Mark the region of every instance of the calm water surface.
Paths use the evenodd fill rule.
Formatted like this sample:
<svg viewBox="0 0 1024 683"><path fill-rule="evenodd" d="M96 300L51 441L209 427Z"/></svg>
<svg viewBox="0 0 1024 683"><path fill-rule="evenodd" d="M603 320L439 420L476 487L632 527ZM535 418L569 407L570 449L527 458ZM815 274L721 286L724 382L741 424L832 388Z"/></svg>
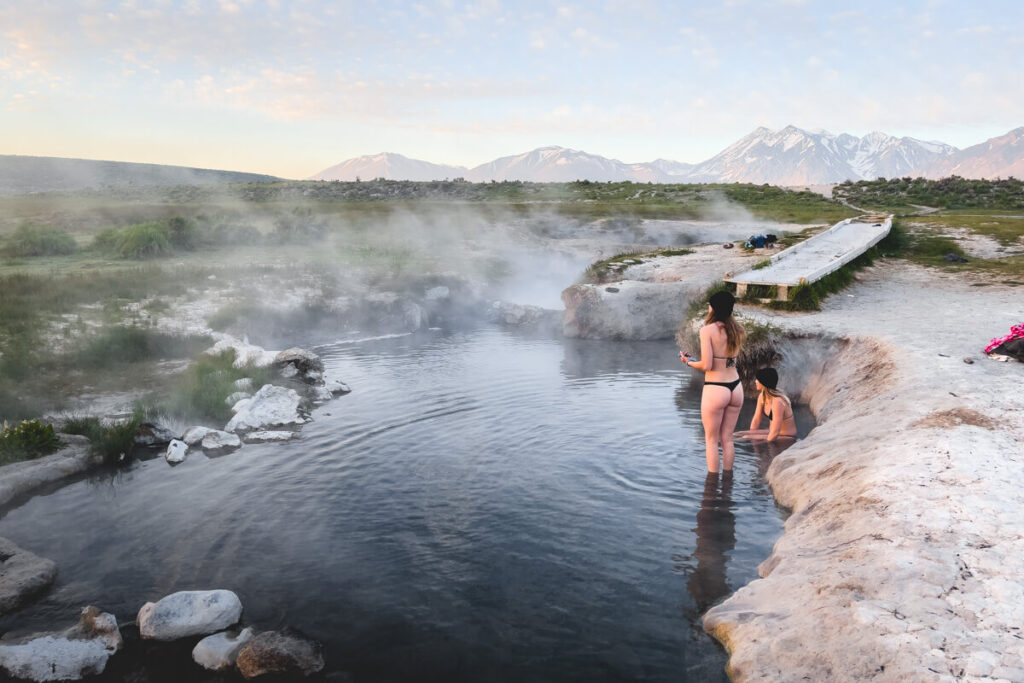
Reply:
<svg viewBox="0 0 1024 683"><path fill-rule="evenodd" d="M153 458L117 475L82 480L9 511L0 520L0 535L57 562L61 573L53 590L33 606L0 620L0 630L51 629L72 621L84 604L95 604L131 622L142 603L181 589L230 588L242 597L245 622L266 630L288 625L324 643L328 671L346 671L356 681L724 681L725 654L699 627L700 614L752 578L781 531L783 517L762 477L771 455L740 444L733 481L706 480L699 412L699 385L679 362L672 343L624 343L533 338L491 329L318 347L330 371L350 384L354 392L318 408L298 439L285 444L252 445L216 459L195 453L177 468ZM812 418L797 406L797 422L806 434ZM749 422L750 401L740 421Z"/></svg>

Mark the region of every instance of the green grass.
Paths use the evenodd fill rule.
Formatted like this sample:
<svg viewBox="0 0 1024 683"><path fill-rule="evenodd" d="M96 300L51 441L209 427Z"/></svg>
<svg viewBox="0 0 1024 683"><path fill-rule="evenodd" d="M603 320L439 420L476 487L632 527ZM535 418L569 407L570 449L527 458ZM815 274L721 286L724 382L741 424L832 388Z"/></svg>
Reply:
<svg viewBox="0 0 1024 683"><path fill-rule="evenodd" d="M993 214L980 214L972 210L966 210L962 212L947 212L915 217L913 221L934 229L965 228L977 234L988 236L997 241L1004 246L1015 246L1024 248L1024 217Z"/></svg>
<svg viewBox="0 0 1024 683"><path fill-rule="evenodd" d="M31 257L73 254L78 248L73 237L66 232L32 225L25 223L19 227L9 239L3 250L5 254L15 257Z"/></svg>
<svg viewBox="0 0 1024 683"><path fill-rule="evenodd" d="M125 363L192 357L212 345L212 339L205 336L178 336L133 326L117 326L104 329L65 359L74 368L95 370Z"/></svg>
<svg viewBox="0 0 1024 683"><path fill-rule="evenodd" d="M919 205L951 209L974 208L999 209L1024 209L1024 183L1014 178L992 180L972 179L951 176L937 180L910 177L857 181L847 181L836 186L832 194L838 199L843 198L856 206L878 208L898 208Z"/></svg>
<svg viewBox="0 0 1024 683"><path fill-rule="evenodd" d="M9 425L5 422L0 433L0 466L13 462L34 459L52 453L60 447L61 443L52 426L36 420L26 420L14 425Z"/></svg>
<svg viewBox="0 0 1024 683"><path fill-rule="evenodd" d="M225 399L238 390L234 387L236 380L247 377L252 379L255 387L259 387L275 378L277 374L273 368L234 367L235 355L234 349L218 355L204 354L178 378L166 403L162 408L165 412L184 418L227 420L231 415L230 406L226 406Z"/></svg>
<svg viewBox="0 0 1024 683"><path fill-rule="evenodd" d="M631 265L639 265L646 259L658 257L679 256L695 253L692 249L671 247L649 251L640 250L623 252L594 263L587 267L578 283L602 284L619 279L624 271Z"/></svg>
<svg viewBox="0 0 1024 683"><path fill-rule="evenodd" d="M64 433L86 436L90 442L90 451L94 454L100 456L106 464L112 465L125 463L130 460L135 446L134 440L141 424L153 418L155 411L137 403L131 416L124 420L110 423L105 423L95 417L73 418L65 423L62 429Z"/></svg>

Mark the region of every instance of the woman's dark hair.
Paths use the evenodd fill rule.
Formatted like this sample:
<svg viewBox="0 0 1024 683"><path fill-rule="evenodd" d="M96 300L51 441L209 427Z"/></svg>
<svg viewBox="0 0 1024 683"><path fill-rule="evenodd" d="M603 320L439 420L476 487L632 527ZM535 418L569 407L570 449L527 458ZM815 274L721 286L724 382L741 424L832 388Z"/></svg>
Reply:
<svg viewBox="0 0 1024 683"><path fill-rule="evenodd" d="M745 337L745 331L735 320L732 315L735 298L730 292L723 290L710 295L709 304L712 309L705 318L705 324L711 324L715 322L721 322L724 326L727 338L727 353L734 355L739 351Z"/></svg>

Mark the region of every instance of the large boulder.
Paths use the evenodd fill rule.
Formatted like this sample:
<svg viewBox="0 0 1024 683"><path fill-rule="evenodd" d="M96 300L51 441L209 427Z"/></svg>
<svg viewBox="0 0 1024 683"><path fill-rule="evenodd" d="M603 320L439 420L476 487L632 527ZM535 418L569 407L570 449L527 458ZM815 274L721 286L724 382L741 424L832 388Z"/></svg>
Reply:
<svg viewBox="0 0 1024 683"><path fill-rule="evenodd" d="M53 681L78 680L89 675L96 675L103 672L109 658L121 648L123 643L115 617L108 613L102 613L98 608L90 606L83 609L79 622L64 632L32 636L18 643L0 645L0 665L11 677L36 681Z"/></svg>
<svg viewBox="0 0 1024 683"><path fill-rule="evenodd" d="M268 384L262 387L234 416L224 428L229 432L258 430L277 426L305 424L306 420L303 414L306 409L306 401L295 390Z"/></svg>
<svg viewBox="0 0 1024 683"><path fill-rule="evenodd" d="M246 628L239 633L223 632L208 636L198 642L192 652L193 661L209 670L218 671L224 671L234 666L239 652L254 636L253 628Z"/></svg>
<svg viewBox="0 0 1024 683"><path fill-rule="evenodd" d="M241 602L234 592L227 590L212 590L208 591L181 591L167 596L155 603L147 602L140 610L138 616L138 627L142 638L168 641L191 636L210 634L225 629L239 621L242 610Z"/></svg>
<svg viewBox="0 0 1024 683"><path fill-rule="evenodd" d="M0 615L14 610L51 585L57 574L56 564L52 561L20 548L8 539L0 538Z"/></svg>
<svg viewBox="0 0 1024 683"><path fill-rule="evenodd" d="M562 292L562 298L566 308L563 321L563 332L568 337L622 340L652 340L672 338L691 300L700 293L690 284L679 282L645 282L628 280L620 282L599 285L585 284L571 286Z"/></svg>
<svg viewBox="0 0 1024 683"><path fill-rule="evenodd" d="M294 346L277 354L274 362L286 376L297 376L306 382L319 384L323 383L323 375L324 367L321 359L317 354Z"/></svg>
<svg viewBox="0 0 1024 683"><path fill-rule="evenodd" d="M254 678L266 674L293 674L300 673L307 676L323 669L324 663L319 647L316 643L296 636L275 632L266 632L256 635L238 654L236 664L239 671L246 679Z"/></svg>

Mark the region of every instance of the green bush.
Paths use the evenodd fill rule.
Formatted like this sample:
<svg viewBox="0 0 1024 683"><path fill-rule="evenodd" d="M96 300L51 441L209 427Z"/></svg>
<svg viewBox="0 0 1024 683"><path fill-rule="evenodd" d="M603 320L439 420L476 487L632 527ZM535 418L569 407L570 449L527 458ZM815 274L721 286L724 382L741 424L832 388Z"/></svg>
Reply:
<svg viewBox="0 0 1024 683"><path fill-rule="evenodd" d="M68 421L63 428L64 433L82 435L90 439L90 452L101 457L106 464L120 464L130 460L135 444L134 440L141 424L151 418L154 411L141 405L136 405L131 416L123 421L104 425L97 417L74 418Z"/></svg>
<svg viewBox="0 0 1024 683"><path fill-rule="evenodd" d="M218 355L202 354L196 363L182 373L166 408L169 413L188 418L229 419L231 415L230 407L226 405L225 400L229 395L236 392L235 381L244 377L252 378L256 388L267 382L275 375L271 368L258 368L249 366L237 368L233 365L236 357L234 350L228 350Z"/></svg>
<svg viewBox="0 0 1024 683"><path fill-rule="evenodd" d="M174 217L161 221L152 221L115 228L107 228L96 235L93 242L93 248L107 252L119 258L132 259L151 258L168 254L177 249L191 250L197 247L201 241L199 231L194 222L181 217Z"/></svg>
<svg viewBox="0 0 1024 683"><path fill-rule="evenodd" d="M42 228L25 224L16 229L4 251L12 256L23 257L58 255L70 254L77 250L76 241L67 233L62 231Z"/></svg>
<svg viewBox="0 0 1024 683"><path fill-rule="evenodd" d="M51 424L44 424L36 420L25 420L12 427L4 423L3 430L0 434L0 464L23 460L33 459L51 453L57 449L61 443Z"/></svg>

